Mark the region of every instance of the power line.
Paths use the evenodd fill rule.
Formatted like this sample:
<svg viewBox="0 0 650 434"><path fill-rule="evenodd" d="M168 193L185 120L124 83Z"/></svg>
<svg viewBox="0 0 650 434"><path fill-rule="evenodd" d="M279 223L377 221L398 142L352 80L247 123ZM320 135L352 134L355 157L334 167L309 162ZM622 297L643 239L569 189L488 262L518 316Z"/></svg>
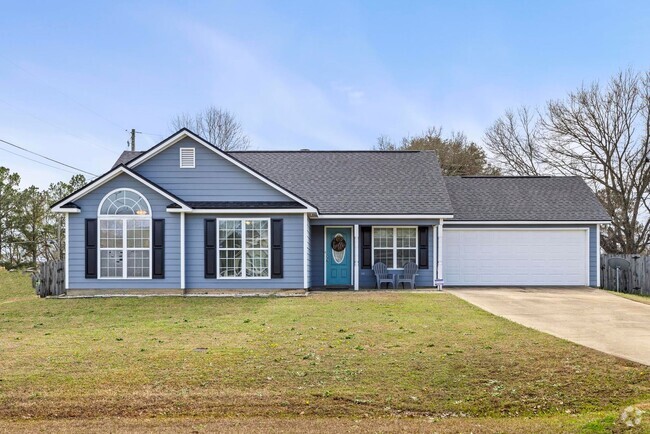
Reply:
<svg viewBox="0 0 650 434"><path fill-rule="evenodd" d="M33 162L59 170L64 171L68 173L76 174L78 172L76 172L52 165L31 158L11 151L7 149L3 148L0 147L0 150L7 152L16 156L24 158Z"/></svg>
<svg viewBox="0 0 650 434"><path fill-rule="evenodd" d="M43 155L30 150L2 139L0 139L0 143L1 142L19 149L26 152L33 154L45 159L61 165L92 176L97 177L98 175L92 173L78 168L59 161Z"/></svg>

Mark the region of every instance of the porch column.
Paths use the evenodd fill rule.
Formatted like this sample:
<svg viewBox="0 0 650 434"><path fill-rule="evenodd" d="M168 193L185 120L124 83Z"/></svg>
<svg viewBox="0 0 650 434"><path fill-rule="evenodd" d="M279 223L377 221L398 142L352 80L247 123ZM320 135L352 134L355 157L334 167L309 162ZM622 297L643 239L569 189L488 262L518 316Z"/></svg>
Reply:
<svg viewBox="0 0 650 434"><path fill-rule="evenodd" d="M441 218L440 220L437 233L438 237L437 242L438 246L437 247L437 278L442 280L443 276L443 270L442 259L443 255L442 251L443 241L443 221ZM438 289L440 290L442 289L442 285L438 285Z"/></svg>
<svg viewBox="0 0 650 434"><path fill-rule="evenodd" d="M359 290L359 246L358 242L359 238L359 225L355 223L354 228L354 236L353 249L354 253L353 268L353 276L354 290L357 291Z"/></svg>
<svg viewBox="0 0 650 434"><path fill-rule="evenodd" d="M180 215L180 285L184 293L185 287L185 212L181 212Z"/></svg>
<svg viewBox="0 0 650 434"><path fill-rule="evenodd" d="M310 228L308 215L306 212L303 216L303 288L307 290L310 286L310 251L309 253L311 236L310 233Z"/></svg>
<svg viewBox="0 0 650 434"><path fill-rule="evenodd" d="M69 213L65 212L65 247L64 256L65 254L64 263L64 286L67 291L69 288L69 237L70 239L69 230ZM59 248L60 250L60 245Z"/></svg>

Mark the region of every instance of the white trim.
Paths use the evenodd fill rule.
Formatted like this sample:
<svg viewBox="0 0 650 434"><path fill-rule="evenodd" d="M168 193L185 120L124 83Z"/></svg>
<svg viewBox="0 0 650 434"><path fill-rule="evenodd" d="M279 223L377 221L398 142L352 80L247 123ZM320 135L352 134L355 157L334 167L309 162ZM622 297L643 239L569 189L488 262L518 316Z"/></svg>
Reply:
<svg viewBox="0 0 650 434"><path fill-rule="evenodd" d="M309 220L307 215L305 212L303 219L303 283L304 289L309 289L309 276L310 272L309 267L309 256L310 242L309 244L310 234L308 239L308 234L310 230Z"/></svg>
<svg viewBox="0 0 650 434"><path fill-rule="evenodd" d="M333 225L331 226L324 226L324 234L323 236L324 240L323 249L324 256L323 260L324 264L324 276L323 285L327 287L327 260L328 256L327 245L327 229L330 228L332 229L343 228L354 230L352 225ZM352 270L350 270L351 283L354 284L352 277ZM353 252L356 247L353 241L353 245L351 249ZM350 267L354 266L353 259L350 262Z"/></svg>
<svg viewBox="0 0 650 434"><path fill-rule="evenodd" d="M307 211L313 212L317 212L316 208L302 199L283 188L274 182L263 176L231 156L205 140L191 132L187 130L181 130L169 138L159 144L152 150L144 153L127 164L127 168L133 168L146 161L161 152L177 143L184 138L189 137L241 169L285 195L307 207Z"/></svg>
<svg viewBox="0 0 650 434"><path fill-rule="evenodd" d="M455 225L561 225L572 224L576 225L599 224L611 224L610 220L602 221L544 221L540 220L534 221L453 221L447 221L448 226Z"/></svg>
<svg viewBox="0 0 650 434"><path fill-rule="evenodd" d="M76 208L61 208L60 210L56 210L56 211L53 209L54 212L56 212L68 214L73 214L80 213L81 211L80 209Z"/></svg>
<svg viewBox="0 0 650 434"><path fill-rule="evenodd" d="M600 235L600 225L596 225L596 285L597 289L601 287L601 258Z"/></svg>
<svg viewBox="0 0 650 434"><path fill-rule="evenodd" d="M151 217L152 213L152 209L150 204L146 197L141 193L135 189L129 188L123 187L125 188L117 188L112 190L105 195L102 199L97 209L97 217L118 218L123 218L127 216L136 218ZM118 191L128 191L136 194L142 198L145 202L148 208L148 215L140 215L136 214L130 215L105 214L101 214L101 210L105 201L106 201L108 197Z"/></svg>
<svg viewBox="0 0 650 434"><path fill-rule="evenodd" d="M265 214L263 215L272 214L305 214L307 210L303 209L191 209L167 208L165 212L172 213L206 214Z"/></svg>
<svg viewBox="0 0 650 434"><path fill-rule="evenodd" d="M152 209L150 203L144 195L135 189L127 188L116 188L107 193L102 199L97 209L97 222L98 226L97 237L97 249L98 279L127 280L143 280L152 279L152 264L153 260L152 249L153 225L152 222ZM101 214L101 210L106 199L114 193L123 190L133 192L142 198L145 202L148 208L149 213L145 215L129 214L125 215L109 214ZM128 232L126 220L145 220L149 222L149 248L129 248L127 238ZM122 221L122 248L101 248L101 222L111 220ZM123 254L122 277L107 276L102 278L101 274L101 251L122 250ZM149 251L149 265L148 269L149 273L149 277L128 277L128 250L135 251Z"/></svg>
<svg viewBox="0 0 650 434"><path fill-rule="evenodd" d="M185 275L185 213L181 213L180 216L180 285L182 290L184 290L186 282Z"/></svg>
<svg viewBox="0 0 650 434"><path fill-rule="evenodd" d="M553 227L545 228L533 227L519 228L497 227L468 228L464 227L449 227L449 224L447 222L445 229L449 231L515 231L527 231L531 230L540 231L573 231L580 230L587 231L590 229L587 227Z"/></svg>
<svg viewBox="0 0 650 434"><path fill-rule="evenodd" d="M180 201L142 177L123 166L118 166L95 180L72 195L56 204L52 209L53 212L79 212L79 210L75 211L68 211L72 208L62 208L60 207L79 198L107 183L121 174L126 174L175 203L179 205L181 209L190 210L190 208Z"/></svg>
<svg viewBox="0 0 650 434"><path fill-rule="evenodd" d="M65 275L65 279L64 286L66 290L69 289L69 231L69 214L65 213L65 250L64 252L65 256L64 269Z"/></svg>
<svg viewBox="0 0 650 434"><path fill-rule="evenodd" d="M195 168L196 164L195 155L195 148L192 148L183 147L179 148L179 168L184 169L191 169ZM191 157L191 165L183 165L183 159L189 157ZM184 151L191 151L191 155L189 156L185 156L183 155Z"/></svg>
<svg viewBox="0 0 650 434"><path fill-rule="evenodd" d="M266 280L271 279L271 225L270 218L236 218L216 218L216 245L216 278L220 280ZM240 250L242 254L241 260L242 264L241 268L242 272L242 276L220 276L220 257L219 236L219 226L220 221L232 221L234 220L238 220L242 222L242 235L241 239L242 245L240 249L223 249L226 250ZM246 277L246 251L248 250L245 245L246 241L246 233L245 221L267 221L268 246L267 247L267 264L268 276L262 276ZM250 250L264 250L257 248L253 248Z"/></svg>
<svg viewBox="0 0 650 434"><path fill-rule="evenodd" d="M438 279L443 279L443 242L444 222L442 219L437 227L437 273ZM440 290L442 289L442 285L439 285L438 288Z"/></svg>
<svg viewBox="0 0 650 434"><path fill-rule="evenodd" d="M354 281L354 290L357 291L359 290L359 254L358 250L359 229L359 225L355 223L354 228L354 261L353 265Z"/></svg>
<svg viewBox="0 0 650 434"><path fill-rule="evenodd" d="M560 231L580 231L584 233L586 238L585 245L586 243L586 267L585 286L589 286L590 280L590 227L568 227L546 228L537 228L533 227L523 228L487 227L481 228L449 228L449 227L440 232L440 239L444 231L462 231L466 232L475 231L519 231L523 232L528 231L533 231L542 232L551 231L555 232ZM442 261L441 261L439 271L442 279ZM442 244L440 244L440 257L442 257ZM442 230L442 220L440 226Z"/></svg>
<svg viewBox="0 0 650 434"><path fill-rule="evenodd" d="M419 245L418 226L406 226L384 225L378 226L372 226L371 233L371 263L375 264L374 250L375 250L374 240L374 236L375 228L384 229L393 229L393 267L388 267L389 270L400 270L403 268L397 267L396 263L397 259L397 230L395 229L402 228L415 229L415 234L416 244L415 248L400 248L403 250L415 250L415 262L419 267ZM386 248L379 248L385 250L389 250Z"/></svg>
<svg viewBox="0 0 650 434"><path fill-rule="evenodd" d="M437 225L432 225L432 241L431 248L433 253L432 270L432 287L435 286L435 281L437 278Z"/></svg>
<svg viewBox="0 0 650 434"><path fill-rule="evenodd" d="M590 230L589 228L585 228L586 244L586 282L585 286L590 286L590 234Z"/></svg>
<svg viewBox="0 0 650 434"><path fill-rule="evenodd" d="M365 214L320 214L315 218L320 219L392 219L433 219L452 218L454 215L434 215L412 214L395 214L387 215Z"/></svg>

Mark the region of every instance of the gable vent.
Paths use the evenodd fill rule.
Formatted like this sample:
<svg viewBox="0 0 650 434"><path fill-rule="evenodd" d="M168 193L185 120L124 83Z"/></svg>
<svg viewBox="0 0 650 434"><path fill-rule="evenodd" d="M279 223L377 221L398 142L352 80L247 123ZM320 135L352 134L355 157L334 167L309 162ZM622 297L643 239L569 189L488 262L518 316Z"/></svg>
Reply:
<svg viewBox="0 0 650 434"><path fill-rule="evenodd" d="M195 168L195 148L180 148L180 168Z"/></svg>

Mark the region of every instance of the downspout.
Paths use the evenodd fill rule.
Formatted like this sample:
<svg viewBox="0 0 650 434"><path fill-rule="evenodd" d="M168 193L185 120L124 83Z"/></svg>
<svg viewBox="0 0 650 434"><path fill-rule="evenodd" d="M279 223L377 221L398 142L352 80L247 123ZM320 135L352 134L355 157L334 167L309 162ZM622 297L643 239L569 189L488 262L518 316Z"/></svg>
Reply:
<svg viewBox="0 0 650 434"><path fill-rule="evenodd" d="M439 282L443 279L443 264L442 260L443 254L442 255L443 237L443 228L444 222L441 218L438 227L438 236L437 243L438 241L437 252L437 278ZM437 284L438 290L442 290L442 285L441 283Z"/></svg>
<svg viewBox="0 0 650 434"><path fill-rule="evenodd" d="M185 212L181 212L180 215L180 284L183 296L186 293L185 288Z"/></svg>

